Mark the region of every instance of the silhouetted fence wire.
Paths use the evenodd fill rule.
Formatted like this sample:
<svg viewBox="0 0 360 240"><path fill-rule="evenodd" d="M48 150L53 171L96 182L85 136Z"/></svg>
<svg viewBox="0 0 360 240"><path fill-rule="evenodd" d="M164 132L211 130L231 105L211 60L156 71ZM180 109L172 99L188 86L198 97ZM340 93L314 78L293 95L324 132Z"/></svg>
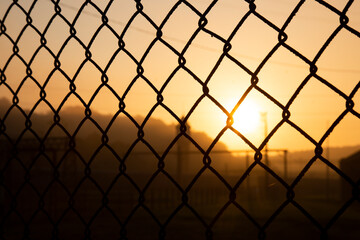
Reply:
<svg viewBox="0 0 360 240"><path fill-rule="evenodd" d="M120 239L146 238L150 230L156 231L158 239L175 239L177 235L169 235L170 229L178 233L188 233L187 237L192 238L220 239L246 237L246 231L241 236L231 236L226 225L237 223L240 227L245 218L254 227L258 239L265 239L274 222L287 207L291 206L301 213L319 233L314 238L327 239L329 231L349 207L360 201L359 192L360 180L355 180L347 175L325 157L323 153L323 143L347 114L360 119L360 113L355 110L354 97L360 87L360 81L348 95L317 74L317 62L340 31L345 31L360 39L360 32L348 25L347 12L354 2L350 0L342 10L323 0L315 1L339 17L339 25L326 40L313 59L309 59L287 42L287 27L301 10L305 0L299 1L283 25L278 26L256 11L256 1L247 0L249 10L240 20L229 36L221 36L207 28L207 16L220 1L213 0L203 12L198 9L189 1L181 0L176 2L158 26L146 12L141 0L135 0L136 10L127 23L115 22L126 25L120 34L110 23L107 13L115 1L109 0L103 11L93 0L83 1L79 8L68 5L58 0L50 0L55 11L42 32L34 26L31 12L40 1L33 1L27 11L20 1L13 0L0 20L0 38L4 38L11 42L12 53L0 70L0 88L5 89L11 93L12 101L0 118L0 136L2 140L0 177L1 193L0 239L38 239L43 238L64 239L95 239L108 236ZM347 101L343 111L318 142L309 134L291 120L290 107L310 78L314 78ZM318 220L296 199L296 188L303 180L304 176L316 161L321 161L334 171L351 188L352 194L325 223ZM263 161L266 144L282 125L289 125L314 145L314 155L297 175L289 182L286 175L281 175ZM286 49L309 67L308 73L285 106L257 84L262 81L257 77L264 66L279 48ZM258 92L276 105L282 112L282 119L270 132L258 148L233 126L232 116L250 92ZM234 36L251 15L278 33L278 41L253 72L230 52ZM231 61L248 74L249 84L244 94L238 98L236 106L229 113L212 94L208 84L224 59ZM232 183L213 165L212 158L215 145L227 131L233 132L249 146L254 154L249 160L244 173L233 177ZM202 148L186 129L188 120L203 99L211 100L228 118L227 123L207 149ZM183 119L164 103L164 91L178 70L184 70L202 89L202 93L194 103ZM206 79L199 78L187 65L184 55L200 33L208 35L222 43L223 48L219 59ZM166 170L167 158L176 144L183 138L187 139L196 152L202 155L202 167L184 183L180 183L175 176ZM154 111L159 108L166 110L180 126L177 136L168 143L165 151L159 153L145 138L144 128ZM163 28L180 6L184 6L198 17L198 26L180 52L163 38ZM145 76L143 63L156 43L160 43L178 57L178 64L159 89ZM266 217L253 212L255 201L264 201L263 208L267 208L270 195L260 192L258 185L249 186L246 181L255 168L261 168L276 181L278 194L284 199L273 206L277 207ZM157 95L157 102L146 115L142 122L138 123L126 108L128 94L136 81L144 81ZM125 53L137 66L136 74L124 93L117 93L111 85L107 72L119 53ZM137 137L121 156L109 143L109 133L114 120L120 116L128 118L137 129ZM150 35L156 33L139 60L127 48L125 37L131 24L138 16L142 16L152 27L151 31L136 29ZM130 156L136 153L135 147L141 142L157 160L157 169L149 175L145 184L140 186L135 175L129 173ZM101 127L93 117L91 105L101 89L108 89L118 101L118 109L107 127ZM118 39L118 47L109 61L103 69L92 57L91 47L100 32L105 27ZM76 78L86 63L91 63L101 74L101 82L87 103L78 93ZM98 130L101 142L88 159L78 151L77 135L85 121L90 121ZM75 97L83 104L85 116L72 134L61 122L61 110L70 97ZM88 13L83 9L88 5L99 14L102 23L86 45L78 36L76 24L80 16ZM119 161L114 175L102 175L104 179L109 179L110 184L106 187L94 177L96 170L93 166L93 159L105 148ZM85 57L73 77L62 69L61 55L71 39L81 45L85 52ZM69 91L56 108L47 99L46 87L55 72L59 72L68 80ZM69 33L57 52L47 46L46 33L57 17L69 27ZM41 102L47 105L53 114L53 120L43 137L33 130L31 117ZM32 64L41 50L46 50L53 59L53 69L43 83L33 75ZM41 95L29 111L20 105L19 92L27 81L35 83ZM19 42L27 29L31 29L39 35L40 43L30 43L37 48L27 62L19 52ZM7 76L7 69L16 58L26 67L26 74L17 88L10 84L11 78ZM16 39L7 33L12 26L6 19L15 9L25 16L26 21ZM13 111L19 111L26 121L17 138L13 138L8 129L12 123L7 120ZM216 229L218 224L228 208L235 209L243 217L237 222L236 216ZM70 8L78 13L72 22L62 14L62 8ZM66 137L55 139L50 135L57 126ZM210 176L206 184L196 184L203 175ZM156 180L161 177L168 180L170 186L164 186ZM185 224L190 215L197 223L191 226ZM43 169L34 169L38 161L45 161ZM32 136L31 143L26 143L26 133ZM242 188L247 189L247 194L238 194ZM181 223L176 220L179 216L185 218ZM42 182L41 188L37 186L36 181ZM75 168L70 161L78 163ZM176 227L171 226L172 222L176 222ZM110 215L102 215L105 210ZM183 210L189 213L184 215Z"/></svg>

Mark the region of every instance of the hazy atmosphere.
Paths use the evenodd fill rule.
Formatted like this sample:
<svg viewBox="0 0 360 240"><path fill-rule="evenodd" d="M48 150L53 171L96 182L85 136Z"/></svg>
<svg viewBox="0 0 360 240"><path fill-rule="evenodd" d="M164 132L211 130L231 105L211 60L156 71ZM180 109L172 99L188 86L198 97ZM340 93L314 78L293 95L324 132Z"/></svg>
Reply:
<svg viewBox="0 0 360 240"><path fill-rule="evenodd" d="M360 1L336 0L191 0L184 1L168 0L75 0L0 0L0 194L0 238L7 239L166 239L237 239L241 231L245 239L357 239L359 222L360 98ZM288 236L294 231L300 232L299 236ZM45 226L51 230L43 232L38 230Z"/></svg>
<svg viewBox="0 0 360 240"><path fill-rule="evenodd" d="M136 16L125 31L125 26L136 9L136 4L131 1L114 1L106 14L111 29L102 25L101 14L90 4L84 5L80 16L75 20L78 9L82 6L82 1L60 1L61 13L70 23L75 22L76 38L70 38L69 27L60 16L53 18L54 8L52 1L39 0L32 9L32 24L41 32L45 32L46 45L61 62L61 71L54 69L54 58L45 47L39 49L41 37L32 27L26 28L16 45L23 60L30 63L31 75L46 92L46 99L56 111L60 105L73 106L86 104L95 111L113 116L119 108L119 101L110 90L115 91L125 102L127 112L133 116L146 116L157 101L157 91L161 91L164 100L163 104L179 117L186 115L203 93L201 82L207 82L210 96L230 112L251 84L251 76L227 57L220 61L224 43L201 31L193 40L188 48L184 47L198 26L199 17L184 4L180 4L178 8L162 28L162 39L183 55L186 60L185 66L199 79L196 79L183 69L174 70L178 65L178 56L160 41L156 41L149 53L143 54L156 35L156 29L141 15ZM315 141L319 141L330 126L345 110L346 99L312 76L289 108L291 121L309 134ZM348 97L359 81L360 50L359 37L343 28L316 62L318 76L327 81ZM306 1L299 12L286 28L287 44L298 51L310 61L318 54L319 50L339 24L338 16L315 1ZM280 46L257 75L259 79L258 86L285 106L301 83L309 74L309 65L284 47ZM242 63L248 70L255 72L278 41L278 33L251 14L238 31L233 34L229 55ZM240 107L239 114L235 114L235 128L241 132L258 147L264 139L264 125L260 113L267 113L268 128L269 132L282 120L282 109L254 88L245 98L243 106L250 105L253 113L249 114ZM40 89L31 78L23 82L23 88L18 88L26 76L26 65L16 56L8 61L13 52L13 43L4 35L0 38L2 55L0 65L10 87L0 86L1 96L12 99L12 91L17 93L20 107L31 109L39 99ZM207 16L207 29L214 32L224 39L228 39L239 21L248 11L248 2L225 0L217 3ZM188 122L192 128L206 133L213 138L226 126L227 115L206 96L188 117ZM330 146L359 145L360 126L358 117L348 114L330 136ZM274 24L281 26L299 1L259 1L256 5L256 10ZM302 150L312 149L314 145L285 123L269 142L272 147ZM177 1L142 1L145 13L159 26L170 9ZM25 15L15 5L4 21L9 36L15 42L26 21ZM248 147L229 129L220 139L232 149L240 149ZM357 31L360 24L360 8L356 1L348 11L349 25ZM161 105L149 117L160 119L169 124L178 122ZM124 51L117 52L119 41L112 31L124 35L123 42L131 57ZM203 12L212 1L202 0L191 3ZM74 81L77 95L71 94L64 103L64 97L69 95L69 78ZM50 111L49 106L41 101L34 111L39 113ZM107 72L108 86L99 87L101 83L101 71ZM0 13L2 17L11 1L1 1ZM137 62L142 62L143 77L137 77ZM338 10L343 8L348 1L333 1ZM85 60L85 45L91 52L91 61ZM30 8L32 1L24 1L20 3L26 10ZM107 2L95 1L99 9L105 9ZM354 103L360 102L358 91L353 98ZM214 74L210 74L217 62L221 62ZM51 18L53 23L46 26ZM354 109L360 111L356 103ZM170 76L172 81L165 83ZM93 98L95 90L99 91Z"/></svg>

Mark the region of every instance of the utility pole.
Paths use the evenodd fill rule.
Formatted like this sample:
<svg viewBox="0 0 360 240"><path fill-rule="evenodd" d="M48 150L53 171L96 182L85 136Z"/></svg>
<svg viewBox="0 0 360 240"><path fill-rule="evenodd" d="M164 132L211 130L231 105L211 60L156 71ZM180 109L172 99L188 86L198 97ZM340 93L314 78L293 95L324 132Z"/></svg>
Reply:
<svg viewBox="0 0 360 240"><path fill-rule="evenodd" d="M268 133L268 125L267 116L267 112L262 112L261 114L262 120L264 124L264 140L267 137ZM269 167L268 149L268 144L266 143L264 147L264 160L265 164ZM264 179L265 177L265 187L266 191L267 191L269 184L269 174L266 170L265 174Z"/></svg>
<svg viewBox="0 0 360 240"><path fill-rule="evenodd" d="M329 192L330 179L330 175L329 166L326 165L326 199L329 200L330 190ZM330 160L330 134L327 138L327 145L326 158L329 162ZM327 126L329 129L329 123L328 121Z"/></svg>

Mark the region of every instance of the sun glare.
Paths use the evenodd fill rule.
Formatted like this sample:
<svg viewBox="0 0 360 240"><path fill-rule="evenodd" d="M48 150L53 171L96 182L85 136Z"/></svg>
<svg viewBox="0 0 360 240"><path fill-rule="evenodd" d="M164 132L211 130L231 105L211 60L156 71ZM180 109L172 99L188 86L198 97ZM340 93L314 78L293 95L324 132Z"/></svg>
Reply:
<svg viewBox="0 0 360 240"><path fill-rule="evenodd" d="M260 112L259 107L254 101L248 100L246 99L245 101L241 103L239 107L233 115L233 119L234 121L232 125L235 129L236 129L241 133L250 133L255 131L259 128L260 122ZM236 105L233 102L232 106Z"/></svg>

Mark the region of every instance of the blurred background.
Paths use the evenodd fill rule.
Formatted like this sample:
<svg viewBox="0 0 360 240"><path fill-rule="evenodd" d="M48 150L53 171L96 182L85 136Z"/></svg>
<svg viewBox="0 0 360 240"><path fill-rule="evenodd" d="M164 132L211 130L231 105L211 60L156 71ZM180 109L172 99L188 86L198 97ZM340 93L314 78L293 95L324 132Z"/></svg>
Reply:
<svg viewBox="0 0 360 240"><path fill-rule="evenodd" d="M0 148L0 239L232 239L358 239L360 219L359 191L360 171L360 92L360 2L345 0L320 1L277 0L273 1L197 0L180 1L164 0L141 0L85 1L55 0L19 1L1 0L0 5Z"/></svg>

